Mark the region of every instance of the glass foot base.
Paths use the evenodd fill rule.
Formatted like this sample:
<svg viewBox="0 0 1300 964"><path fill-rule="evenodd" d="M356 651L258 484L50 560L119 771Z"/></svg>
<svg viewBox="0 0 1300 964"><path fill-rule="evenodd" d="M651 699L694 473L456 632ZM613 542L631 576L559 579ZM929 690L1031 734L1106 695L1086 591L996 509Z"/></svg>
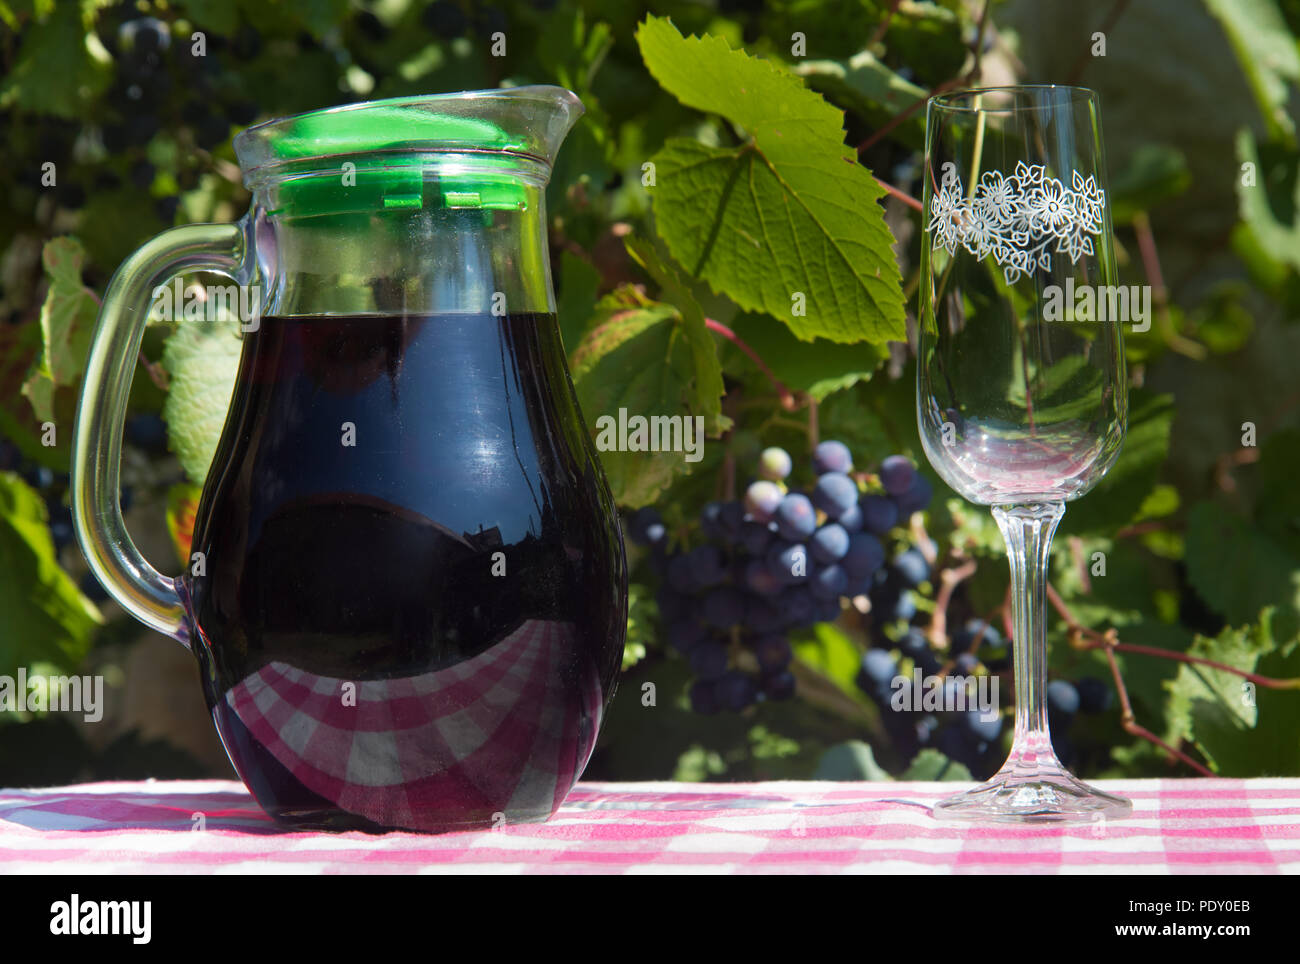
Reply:
<svg viewBox="0 0 1300 964"><path fill-rule="evenodd" d="M935 805L932 812L935 818L1019 822L1095 821L1128 816L1132 811L1131 801L1097 790L1072 776L1054 757L1044 761L1041 754L1031 768L1018 761L1010 761L988 781L969 791L944 799Z"/></svg>

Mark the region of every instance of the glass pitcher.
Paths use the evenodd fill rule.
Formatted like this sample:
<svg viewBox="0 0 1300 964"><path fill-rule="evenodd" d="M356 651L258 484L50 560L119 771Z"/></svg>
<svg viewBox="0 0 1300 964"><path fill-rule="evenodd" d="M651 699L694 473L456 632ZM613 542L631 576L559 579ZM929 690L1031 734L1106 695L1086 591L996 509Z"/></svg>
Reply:
<svg viewBox="0 0 1300 964"><path fill-rule="evenodd" d="M112 596L143 623L180 641L195 654L212 719L239 775L271 817L296 828L443 831L546 819L559 807L589 759L621 662L626 622L626 566L615 506L577 403L555 319L543 194L557 149L583 108L575 94L554 87L526 87L348 105L264 123L239 134L234 145L253 204L238 224L175 227L146 243L121 266L108 288L91 349L75 429L72 489L78 540L93 572ZM120 445L129 387L152 299L180 271L228 274L258 311L244 322L240 365L223 430L197 509L190 565L175 579L156 571L134 546L118 509Z"/></svg>

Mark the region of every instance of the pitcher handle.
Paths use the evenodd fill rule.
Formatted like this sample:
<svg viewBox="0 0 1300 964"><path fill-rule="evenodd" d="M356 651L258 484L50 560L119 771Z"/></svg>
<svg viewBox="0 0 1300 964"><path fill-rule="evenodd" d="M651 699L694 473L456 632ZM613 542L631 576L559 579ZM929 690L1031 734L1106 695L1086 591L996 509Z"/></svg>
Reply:
<svg viewBox="0 0 1300 964"><path fill-rule="evenodd" d="M151 239L130 255L113 276L103 302L90 349L78 405L72 453L71 498L77 539L93 574L121 606L146 625L189 646L184 607L177 588L179 580L159 573L142 555L126 530L119 503L121 445L129 392L155 288L185 270L209 270L231 276L241 283L247 245L243 225L200 224L175 227Z"/></svg>

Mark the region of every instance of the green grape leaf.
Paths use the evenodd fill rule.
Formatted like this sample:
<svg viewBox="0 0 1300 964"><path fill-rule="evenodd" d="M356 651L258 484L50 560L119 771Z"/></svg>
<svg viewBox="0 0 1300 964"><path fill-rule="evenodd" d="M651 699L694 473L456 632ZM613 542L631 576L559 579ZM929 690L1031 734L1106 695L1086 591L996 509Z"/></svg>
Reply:
<svg viewBox="0 0 1300 964"><path fill-rule="evenodd" d="M1288 428L1271 433L1260 449L1259 467L1260 483L1256 501L1255 522L1257 527L1296 558L1300 558L1300 486L1296 486L1296 479L1300 477L1300 429Z"/></svg>
<svg viewBox="0 0 1300 964"><path fill-rule="evenodd" d="M1290 84L1300 83L1300 50L1274 0L1205 0L1206 8L1220 22L1250 86L1271 137L1294 139L1295 125L1287 110Z"/></svg>
<svg viewBox="0 0 1300 964"><path fill-rule="evenodd" d="M1173 396L1133 388L1130 392L1128 428L1121 454L1109 472L1091 492L1069 505L1060 526L1060 534L1067 535L1089 532L1111 534L1134 519L1142 509L1143 503L1154 487L1168 455L1170 437L1175 412Z"/></svg>
<svg viewBox="0 0 1300 964"><path fill-rule="evenodd" d="M88 113L90 106L107 87L111 73L111 64L95 59L86 43L87 31L82 15L81 4L68 2L58 4L47 18L28 25L11 70L0 85L0 109L15 106L27 111L79 120Z"/></svg>
<svg viewBox="0 0 1300 964"><path fill-rule="evenodd" d="M36 364L22 388L40 421L55 420L55 394L58 389L76 386L84 372L99 305L97 298L81 281L81 268L85 254L77 240L69 237L58 237L46 243L42 253L43 264L49 285L40 313L41 349Z"/></svg>
<svg viewBox="0 0 1300 964"><path fill-rule="evenodd" d="M781 382L792 391L803 392L820 402L836 392L868 380L888 356L884 347L863 341L849 346L819 338L807 343L794 337L788 328L767 315L745 313L732 320L730 327L734 333L753 349ZM733 373L761 377L753 360L738 347L728 343L723 350L724 368Z"/></svg>
<svg viewBox="0 0 1300 964"><path fill-rule="evenodd" d="M788 49L796 32L804 39L806 56L842 58L848 56L861 48L874 30L887 16L891 6L890 0L853 0L849 2L829 4L822 0L769 0L753 5L756 13L761 10L763 36ZM725 21L715 20L709 23L709 29L717 33L734 29ZM738 23L734 28L737 43L743 30ZM922 4L908 3L907 8L915 8ZM731 8L739 11L738 5Z"/></svg>
<svg viewBox="0 0 1300 964"><path fill-rule="evenodd" d="M927 748L920 751L905 772L899 776L898 780L927 782L934 781L972 781L973 777L964 765L950 760L947 756L937 750Z"/></svg>
<svg viewBox="0 0 1300 964"><path fill-rule="evenodd" d="M865 49L844 61L822 60L805 61L795 67L793 72L805 80L811 88L826 95L835 103L852 109L877 128L930 94L926 89L899 75ZM923 147L924 131L924 111L918 111L893 129L890 137L917 148Z"/></svg>
<svg viewBox="0 0 1300 964"><path fill-rule="evenodd" d="M81 275L84 253L79 243L68 236L50 240L44 247L42 256L44 268L50 280L50 286L40 316L43 340L44 364L56 386L69 386L78 382L84 370L99 306L97 298L82 282Z"/></svg>
<svg viewBox="0 0 1300 964"><path fill-rule="evenodd" d="M180 7L199 28L224 35L232 35L238 30L240 19L239 4L226 0L181 0Z"/></svg>
<svg viewBox="0 0 1300 964"><path fill-rule="evenodd" d="M1261 531L1211 502L1200 502L1189 513L1186 538L1186 563L1188 579L1201 598L1231 625L1241 625L1251 622L1265 606L1285 605L1294 609L1300 602L1300 562Z"/></svg>
<svg viewBox="0 0 1300 964"><path fill-rule="evenodd" d="M747 310L769 313L786 323L800 340L822 337L838 342L902 340L905 336L904 307L892 236L877 202L885 193L844 143L843 114L779 66L753 57L715 37L683 37L667 19L650 17L638 27L637 37L645 63L656 80L686 106L721 115L744 128L750 139L736 147L716 147L681 138L670 139L655 156L656 184L651 189L656 229L678 263Z"/></svg>
<svg viewBox="0 0 1300 964"><path fill-rule="evenodd" d="M861 709L875 708L856 682L861 666L861 653L856 643L833 623L819 622L808 629L799 631L791 636L792 649L798 662L832 684L837 692ZM801 691L806 693L810 687L804 684L801 677Z"/></svg>
<svg viewBox="0 0 1300 964"><path fill-rule="evenodd" d="M702 310L675 266L660 259L652 244L629 236L624 243L631 257L647 271L676 306L682 319L682 330L690 349L693 368L687 407L694 413L704 415L708 432L716 437L730 425L721 412L721 400L725 390L716 346L710 333Z"/></svg>
<svg viewBox="0 0 1300 964"><path fill-rule="evenodd" d="M45 661L65 670L74 669L89 650L93 629L104 620L95 606L80 593L72 579L59 565L47 522L47 511L41 496L13 473L0 473L0 569L5 575L0 584L0 674L12 676L19 667Z"/></svg>
<svg viewBox="0 0 1300 964"><path fill-rule="evenodd" d="M598 443L602 463L617 504L633 508L650 504L680 475L689 473L697 463L688 462L683 451L621 451L622 438L614 438L611 446L600 444L605 425L612 419L618 436L631 417L674 416L692 418L686 403L694 373L692 353L680 313L671 305L649 301L627 285L601 300L597 316L572 354L571 369L582 412Z"/></svg>
<svg viewBox="0 0 1300 964"><path fill-rule="evenodd" d="M1240 218L1252 236L1254 245L1235 238L1238 247L1253 250L1256 260L1267 266L1274 262L1300 269L1300 153L1292 146L1271 143L1257 144L1250 130L1243 127L1236 136L1237 159L1245 168L1236 180ZM1256 268L1257 273L1276 274L1276 269Z"/></svg>
<svg viewBox="0 0 1300 964"><path fill-rule="evenodd" d="M293 10L314 37L322 38L337 28L346 16L350 5L349 0L297 0L293 6Z"/></svg>
<svg viewBox="0 0 1300 964"><path fill-rule="evenodd" d="M579 343L593 312L596 302L601 280L600 272L587 261L568 251L563 251L560 258L560 275L557 299L557 314L563 345L570 356Z"/></svg>
<svg viewBox="0 0 1300 964"><path fill-rule="evenodd" d="M1184 663L1170 687L1168 714L1174 739L1191 739L1217 773L1237 777L1293 774L1300 768L1300 691L1261 687L1236 674L1204 665ZM1300 642L1291 639L1280 643L1274 639L1272 613L1265 609L1258 622L1240 629L1227 628L1216 638L1197 637L1187 653L1240 669L1282 679L1300 679Z"/></svg>
<svg viewBox="0 0 1300 964"><path fill-rule="evenodd" d="M237 322L183 322L167 340L163 351L162 364L169 376L170 388L162 413L168 427L169 447L177 455L191 482L201 487L205 480L223 428L238 368L243 343Z"/></svg>
<svg viewBox="0 0 1300 964"><path fill-rule="evenodd" d="M816 780L856 781L890 781L894 778L876 762L870 745L858 740L850 740L828 747L820 758L812 778Z"/></svg>

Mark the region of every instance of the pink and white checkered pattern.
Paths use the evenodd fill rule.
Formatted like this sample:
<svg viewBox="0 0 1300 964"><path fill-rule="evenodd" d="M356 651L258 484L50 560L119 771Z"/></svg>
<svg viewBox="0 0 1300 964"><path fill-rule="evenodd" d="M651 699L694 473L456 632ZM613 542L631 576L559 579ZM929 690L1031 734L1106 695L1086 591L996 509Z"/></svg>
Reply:
<svg viewBox="0 0 1300 964"><path fill-rule="evenodd" d="M1097 781L1098 787L1134 800L1134 816L1105 823L1064 826L967 825L933 820L927 807L957 785L928 783L580 784L550 822L436 836L294 833L277 830L240 784L232 782L112 783L38 790L0 790L0 873L126 874L131 873L891 873L1300 874L1300 779ZM205 829L192 833L201 813Z"/></svg>
<svg viewBox="0 0 1300 964"><path fill-rule="evenodd" d="M553 779L547 810L559 805L586 761L592 747L578 745L595 727L579 725L580 714L599 720L602 698L598 679L591 679L581 706L554 688L566 685L559 662L572 650L572 624L530 620L506 638L474 658L419 676L356 682L354 702L341 699L347 681L314 674L274 661L230 690L225 698L230 710L261 745L305 787L344 810L386 826L422 827L430 814L496 806L506 809L523 777Z"/></svg>

